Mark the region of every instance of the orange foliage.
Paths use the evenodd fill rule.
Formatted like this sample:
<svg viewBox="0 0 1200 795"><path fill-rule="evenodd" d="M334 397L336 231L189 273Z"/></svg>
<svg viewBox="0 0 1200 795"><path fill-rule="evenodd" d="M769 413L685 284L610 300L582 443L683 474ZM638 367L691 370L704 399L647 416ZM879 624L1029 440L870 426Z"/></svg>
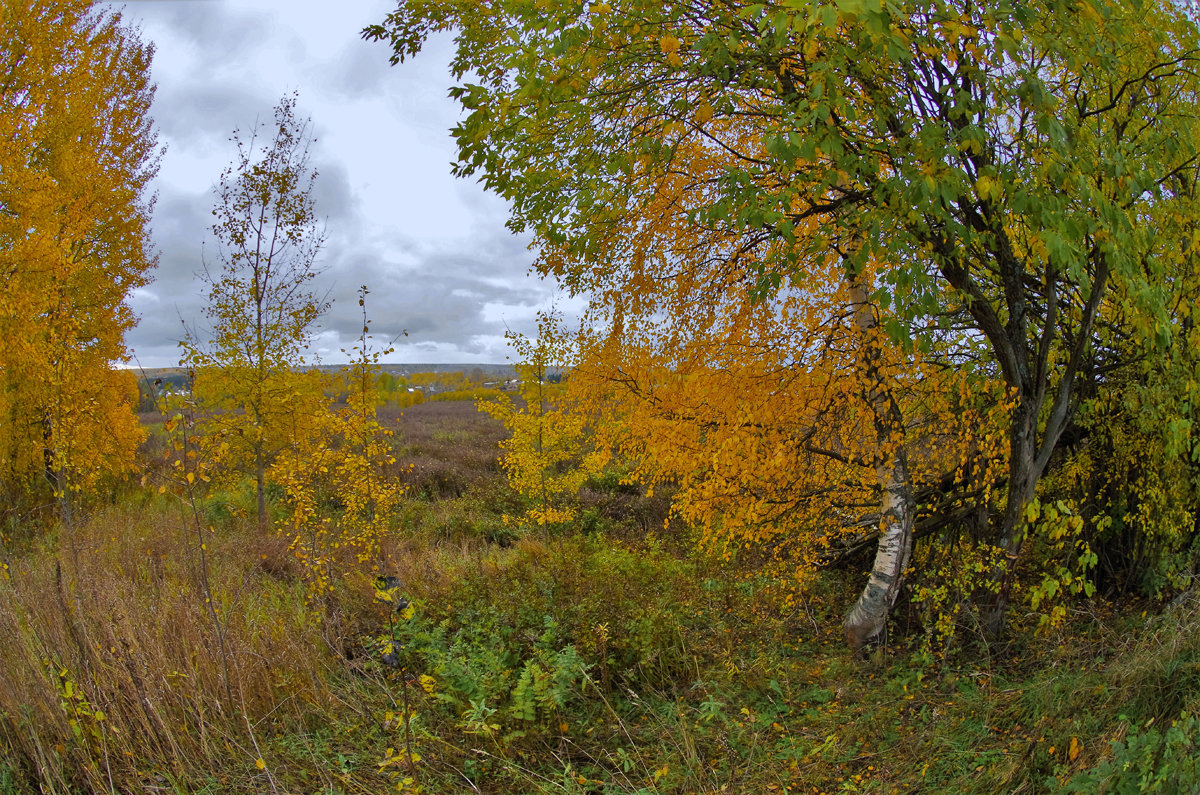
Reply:
<svg viewBox="0 0 1200 795"><path fill-rule="evenodd" d="M357 563L373 562L378 568L380 539L404 495L404 487L384 470L395 462L389 441L392 432L381 427L376 413L381 401L379 358L392 350L372 350L366 306L367 287L361 286L358 302L363 314L363 326L353 362L342 378L349 389L345 406L336 413L325 410L313 414L314 426L303 438L281 452L270 471L271 479L282 486L289 512L287 533L291 540L291 548L305 569L311 594L321 596L331 591L344 572L337 569L338 556L343 550L354 555ZM338 511L327 510L336 504Z"/></svg>
<svg viewBox="0 0 1200 795"><path fill-rule="evenodd" d="M124 301L132 290L146 283L154 261L147 239L150 201L145 191L156 170L159 152L148 112L154 88L149 81L150 48L113 13L93 11L90 2L36 3L19 0L5 5L0 24L0 176L0 269L5 287L0 296L0 489L13 501L52 491L64 519L69 519L73 497L95 490L105 474L129 471L142 433L133 417L125 379L111 368L128 356L122 335L135 321Z"/></svg>
<svg viewBox="0 0 1200 795"><path fill-rule="evenodd" d="M613 259L593 269L558 250L545 255L543 268L593 289L593 304L578 333L579 357L570 380L572 397L604 421L596 421L598 444L633 463L632 478L653 488L663 483L675 486L675 514L702 529L704 540L727 555L744 546L767 547L801 575L829 553L832 544L869 533L878 520L881 488L875 465L890 459L902 445L908 451L913 489L932 486L949 477L959 483L989 483L1004 455L1002 389L986 379L940 365L939 357L901 348L877 328L871 341L883 353L873 372L860 365L864 339L854 323L843 240L826 239L826 256L808 258L794 279L764 289L759 268L782 243L696 224L690 212L704 201L705 184L724 167L719 151L700 142L684 141L675 151L674 169L661 180L651 204L638 210L612 242ZM880 435L869 396L886 383L903 411L903 426ZM797 231L814 251L823 232L816 227ZM878 278L888 264L871 261L859 279Z"/></svg>

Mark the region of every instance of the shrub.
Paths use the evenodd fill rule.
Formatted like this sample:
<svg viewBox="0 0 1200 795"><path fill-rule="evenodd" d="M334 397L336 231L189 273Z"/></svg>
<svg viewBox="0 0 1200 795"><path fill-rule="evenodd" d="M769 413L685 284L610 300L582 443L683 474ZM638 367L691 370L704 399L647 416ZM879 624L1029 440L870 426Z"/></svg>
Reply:
<svg viewBox="0 0 1200 795"><path fill-rule="evenodd" d="M1149 727L1134 731L1122 741L1113 741L1111 755L1090 769L1074 775L1061 790L1070 793L1110 793L1114 795L1131 795L1193 793L1200 791L1200 720L1185 712L1164 731ZM1053 787L1056 782L1052 781L1048 784Z"/></svg>
<svg viewBox="0 0 1200 795"><path fill-rule="evenodd" d="M566 682L578 682L585 672L596 671L601 685L638 681L654 686L671 686L687 677L689 656L682 636L693 617L698 588L691 566L652 544L636 548L616 545L601 536L571 536L546 543L522 538L512 549L493 549L470 565L460 559L458 569L446 577L419 576L412 588L420 611L404 628L403 644L413 668L433 675L445 690L443 700L465 710L470 704L484 701L515 716L544 715L549 701L560 702Z"/></svg>

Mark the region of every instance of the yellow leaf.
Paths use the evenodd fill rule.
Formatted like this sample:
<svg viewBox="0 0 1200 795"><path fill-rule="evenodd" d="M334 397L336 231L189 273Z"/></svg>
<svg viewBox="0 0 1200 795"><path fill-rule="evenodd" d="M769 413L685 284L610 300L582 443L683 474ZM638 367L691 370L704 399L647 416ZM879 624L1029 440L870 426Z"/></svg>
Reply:
<svg viewBox="0 0 1200 795"><path fill-rule="evenodd" d="M256 759L255 765L258 770L265 770L266 765L264 760L261 757Z"/></svg>

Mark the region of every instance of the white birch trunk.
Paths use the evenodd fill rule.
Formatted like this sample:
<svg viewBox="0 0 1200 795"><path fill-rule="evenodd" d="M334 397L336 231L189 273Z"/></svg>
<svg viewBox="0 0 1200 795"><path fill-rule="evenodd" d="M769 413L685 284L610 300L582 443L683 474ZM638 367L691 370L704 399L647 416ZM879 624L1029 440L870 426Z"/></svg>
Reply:
<svg viewBox="0 0 1200 795"><path fill-rule="evenodd" d="M874 311L869 302L870 290L860 277L852 280L849 290L856 328L861 336L860 363L868 385L866 397L871 406L876 445L876 471L881 489L880 535L874 565L867 584L843 623L848 644L856 652L881 638L903 582L912 549L912 534L915 509L904 444L903 419L888 376L880 368L882 354Z"/></svg>

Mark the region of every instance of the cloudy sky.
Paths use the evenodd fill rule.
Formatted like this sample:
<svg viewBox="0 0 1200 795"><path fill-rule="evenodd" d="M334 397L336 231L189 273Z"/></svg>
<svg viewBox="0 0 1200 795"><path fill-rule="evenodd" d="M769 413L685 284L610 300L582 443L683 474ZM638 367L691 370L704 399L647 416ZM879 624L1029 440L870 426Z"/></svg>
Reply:
<svg viewBox="0 0 1200 795"><path fill-rule="evenodd" d="M158 199L152 230L162 260L153 283L130 299L141 321L128 337L138 364L146 368L177 365L184 322L203 329L204 288L197 276L211 215L213 184L232 157L231 131L269 119L282 94L298 91L298 114L311 117L317 139L312 158L319 171L316 209L327 218L328 239L320 259L320 291L328 291L335 304L316 330L316 350L325 364L346 360L338 349L353 345L361 325L355 290L362 284L369 286L368 308L375 336L385 342L403 333L388 360L398 362L505 362L505 329L533 332L536 312L556 302L554 286L527 273L532 259L526 241L505 230L506 205L473 183L449 176L454 147L448 131L458 118L457 107L447 98L450 40L436 40L416 60L391 68L386 45L361 41L359 31L367 24L381 21L394 3L381 0L129 0L123 12L157 48L153 73L158 89L153 113L166 151L157 185Z"/></svg>

